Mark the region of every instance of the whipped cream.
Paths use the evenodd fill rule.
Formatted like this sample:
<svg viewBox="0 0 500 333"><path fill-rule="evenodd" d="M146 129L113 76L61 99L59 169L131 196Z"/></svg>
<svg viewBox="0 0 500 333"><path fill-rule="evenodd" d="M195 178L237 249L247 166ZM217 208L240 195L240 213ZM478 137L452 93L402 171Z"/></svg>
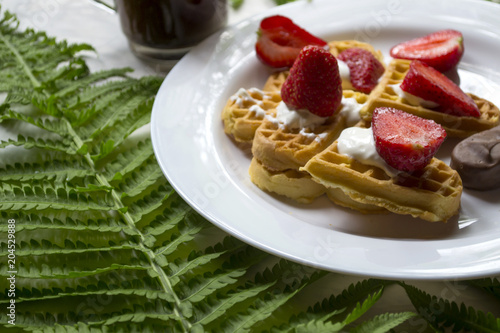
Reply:
<svg viewBox="0 0 500 333"><path fill-rule="evenodd" d="M350 127L343 130L338 139L338 150L340 154L346 155L364 164L374 166L383 169L389 176L394 177L402 172L388 165L382 157L377 153L373 136L373 132L371 128Z"/></svg>
<svg viewBox="0 0 500 333"><path fill-rule="evenodd" d="M344 81L350 82L350 71L348 65L344 61L337 59L338 66L339 70L340 78Z"/></svg>
<svg viewBox="0 0 500 333"><path fill-rule="evenodd" d="M255 88L251 88L247 90L243 88L240 88L236 93L230 97L230 100L236 102L234 103L240 107L243 107L245 102L249 101L255 104L260 106L263 102L262 100L267 97L269 97L265 92L259 89ZM262 99L257 99L253 97L252 97L251 93L256 94Z"/></svg>
<svg viewBox="0 0 500 333"><path fill-rule="evenodd" d="M292 129L304 128L308 128L313 129L323 124L327 118L318 116L312 113L307 110L299 110L289 109L287 105L282 101L277 106L276 120L280 123Z"/></svg>
<svg viewBox="0 0 500 333"><path fill-rule="evenodd" d="M360 111L365 104L361 104L353 97L348 97L350 98L343 97L341 103L340 115L344 117L346 124L349 127L353 126L361 120Z"/></svg>
<svg viewBox="0 0 500 333"><path fill-rule="evenodd" d="M307 129L312 130L321 125L326 121L327 117L321 117L311 113L307 110L297 110L291 109L281 100L276 109L276 118L266 114L266 118L281 128L287 127L291 129L300 129L300 134L307 137L312 138L319 141L326 137L326 133L317 134L307 131Z"/></svg>
<svg viewBox="0 0 500 333"><path fill-rule="evenodd" d="M421 106L427 108L434 108L440 105L437 103L423 99L419 97L406 92L401 89L400 84L396 84L394 85L389 85L389 86L399 97L403 98L408 101L409 104L415 106Z"/></svg>

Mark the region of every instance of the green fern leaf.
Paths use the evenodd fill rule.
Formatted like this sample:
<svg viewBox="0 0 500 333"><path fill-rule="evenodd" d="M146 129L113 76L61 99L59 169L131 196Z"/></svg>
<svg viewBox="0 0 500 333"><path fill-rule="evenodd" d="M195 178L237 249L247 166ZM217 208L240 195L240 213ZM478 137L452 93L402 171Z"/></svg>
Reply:
<svg viewBox="0 0 500 333"><path fill-rule="evenodd" d="M357 303L353 310L346 317L343 322L344 325L347 325L353 322L357 319L373 306L380 298L382 294L383 290L384 289L380 289L379 291L375 293L370 295L365 299L363 303Z"/></svg>
<svg viewBox="0 0 500 333"><path fill-rule="evenodd" d="M132 202L125 202L128 208L128 212L134 222L139 222L143 216L149 214L162 207L162 204L172 196L177 196L177 195L171 186L162 182L159 182L158 187L152 189L139 198L131 198Z"/></svg>
<svg viewBox="0 0 500 333"><path fill-rule="evenodd" d="M24 186L22 187L3 184L0 190L0 210L10 210L14 211L21 210L36 210L38 211L46 209L57 210L90 211L94 210L107 211L121 208L115 204L107 194L92 197L84 194L80 194L64 187L55 187L46 182L42 182L31 186Z"/></svg>
<svg viewBox="0 0 500 333"><path fill-rule="evenodd" d="M150 186L154 184L163 177L163 173L159 167L156 163L148 163L142 167L128 176L122 180L121 186L119 188L122 193L122 196L130 196L132 197L138 195Z"/></svg>
<svg viewBox="0 0 500 333"><path fill-rule="evenodd" d="M133 234L132 229L122 222L123 221L114 217L105 217L97 215L93 216L91 212L86 213L84 220L76 219L70 216L64 215L59 217L52 214L47 216L43 215L38 212L31 214L20 211L15 212L13 211L1 211L0 216L5 220L12 219L16 221L16 232L25 230L28 231L35 231L38 233L44 232L44 230L51 230L50 233L54 233L52 230L58 231L69 230L78 233L87 230L94 232L93 237L95 237L95 232L99 231L107 235L108 232L123 232L129 235ZM5 224L0 224L0 232L8 233L8 226Z"/></svg>
<svg viewBox="0 0 500 333"><path fill-rule="evenodd" d="M448 328L456 331L463 330L475 332L482 332L489 333L500 331L500 318L496 318L490 313L486 314L481 311L477 311L470 307L468 309L463 303L459 306L454 302L450 302L446 300L432 296L416 288L405 283L399 283L402 285L419 314L424 318L436 329L443 329ZM444 309L436 313L435 308Z"/></svg>
<svg viewBox="0 0 500 333"><path fill-rule="evenodd" d="M371 319L362 323L353 329L350 330L350 333L382 333L390 331L411 318L416 316L417 314L413 312L404 312L400 313L387 313L375 316Z"/></svg>
<svg viewBox="0 0 500 333"><path fill-rule="evenodd" d="M64 88L58 90L52 95L56 98L63 98L65 99L76 95L83 90L92 90L96 90L96 92L90 92L90 95L86 94L87 98L86 100L79 100L79 102L83 102L88 101L94 99L87 97L92 96L95 98L105 93L109 93L114 86L109 84L105 86L105 89L93 87L92 85L102 82L111 78L115 79L119 77L123 78L126 77L126 74L132 72L132 69L128 68L120 68L118 69L103 70L97 72L91 73L83 78L69 85ZM119 88L123 88L123 85L118 85ZM91 89L88 88L92 86Z"/></svg>
<svg viewBox="0 0 500 333"><path fill-rule="evenodd" d="M496 278L483 278L481 279L472 280L468 281L468 283L474 286L478 287L496 297L500 299L500 280Z"/></svg>
<svg viewBox="0 0 500 333"><path fill-rule="evenodd" d="M67 139L63 139L62 141L55 141L51 139L37 138L37 139L30 137L24 137L23 135L19 135L17 140L9 139L5 142L4 140L0 141L0 149L5 148L9 146L21 146L26 149L37 148L61 152L72 155L76 154L77 152L76 148L72 142Z"/></svg>
<svg viewBox="0 0 500 333"><path fill-rule="evenodd" d="M130 173L140 167L143 163L151 158L154 158L154 153L150 138L145 141L141 141L134 147L121 153L114 158L113 162L106 165L105 173L106 177L109 181L120 180L126 175Z"/></svg>
<svg viewBox="0 0 500 333"><path fill-rule="evenodd" d="M0 122L7 120L18 120L35 126L39 128L47 131L53 133L55 133L63 137L67 135L67 127L58 120L39 117L40 118L34 118L21 113L9 110L0 115Z"/></svg>
<svg viewBox="0 0 500 333"><path fill-rule="evenodd" d="M135 278L131 278L130 281L122 282L116 279L108 279L108 281L104 281L100 279L96 279L91 276L90 277L81 279L76 287L71 284L62 287L47 289L49 288L38 288L34 287L26 288L17 291L16 303L25 303L60 299L82 297L108 297L129 295L133 295L145 297L149 299L161 299L170 302L174 302L172 295L165 293L158 284L156 280L146 276ZM0 302L6 304L10 300L5 300Z"/></svg>
<svg viewBox="0 0 500 333"><path fill-rule="evenodd" d="M16 163L13 165L7 165L3 168L0 169L0 181L6 182L10 181L31 182L34 180L53 180L56 182L61 182L65 181L69 182L75 178L80 178L94 174L88 167L84 165L81 159L76 159L72 160L68 159L64 160L60 159L52 159L47 161L41 161L41 163Z"/></svg>

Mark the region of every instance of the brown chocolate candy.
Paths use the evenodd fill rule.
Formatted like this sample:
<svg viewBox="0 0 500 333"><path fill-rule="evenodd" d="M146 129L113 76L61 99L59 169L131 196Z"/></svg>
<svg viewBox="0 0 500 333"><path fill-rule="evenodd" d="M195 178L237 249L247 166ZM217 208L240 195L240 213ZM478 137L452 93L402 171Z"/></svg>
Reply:
<svg viewBox="0 0 500 333"><path fill-rule="evenodd" d="M470 189L481 190L489 190L500 187L500 126L473 135L457 144L452 153L452 157L450 166L458 172L462 179L463 186Z"/></svg>

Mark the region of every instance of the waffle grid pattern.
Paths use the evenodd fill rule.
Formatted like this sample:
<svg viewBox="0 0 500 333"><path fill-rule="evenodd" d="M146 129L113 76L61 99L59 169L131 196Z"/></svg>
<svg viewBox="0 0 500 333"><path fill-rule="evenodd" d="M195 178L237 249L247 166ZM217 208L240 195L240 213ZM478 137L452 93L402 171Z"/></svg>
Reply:
<svg viewBox="0 0 500 333"><path fill-rule="evenodd" d="M459 208L462 189L462 183L458 173L443 162L435 158L421 171L410 175L405 173L393 178L389 177L382 169L360 163L347 156L338 153L336 140L329 148L312 158L301 170L309 172L314 179L328 188L339 188L355 201L378 206L399 214L409 214L430 221L445 221L456 213Z"/></svg>
<svg viewBox="0 0 500 333"><path fill-rule="evenodd" d="M228 100L224 108L221 116L224 124L224 129L225 133L233 137L238 142L252 143L255 132L260 125L265 116L264 114L251 110L254 105L265 111L265 115L275 115L277 105L282 100L279 92L262 91L254 89L250 89L245 92L252 98L245 98L234 96Z"/></svg>

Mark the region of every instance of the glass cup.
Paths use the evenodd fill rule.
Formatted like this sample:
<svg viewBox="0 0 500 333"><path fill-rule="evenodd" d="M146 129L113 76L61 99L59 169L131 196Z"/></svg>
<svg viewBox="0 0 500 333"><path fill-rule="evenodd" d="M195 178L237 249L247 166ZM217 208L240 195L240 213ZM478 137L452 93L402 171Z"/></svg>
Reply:
<svg viewBox="0 0 500 333"><path fill-rule="evenodd" d="M224 27L227 23L227 0L115 0L116 9L119 15L122 29L128 40L132 52L140 58L152 61L176 62L192 48L211 34Z"/></svg>

